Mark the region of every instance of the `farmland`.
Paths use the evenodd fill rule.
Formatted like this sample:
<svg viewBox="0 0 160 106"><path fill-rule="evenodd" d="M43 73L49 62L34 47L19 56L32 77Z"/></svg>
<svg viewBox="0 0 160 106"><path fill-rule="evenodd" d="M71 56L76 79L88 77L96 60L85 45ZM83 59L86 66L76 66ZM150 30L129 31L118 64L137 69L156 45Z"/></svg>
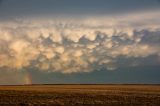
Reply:
<svg viewBox="0 0 160 106"><path fill-rule="evenodd" d="M61 84L63 85L29 85L9 86L0 86L0 106L160 106L160 85L108 85L65 85Z"/></svg>

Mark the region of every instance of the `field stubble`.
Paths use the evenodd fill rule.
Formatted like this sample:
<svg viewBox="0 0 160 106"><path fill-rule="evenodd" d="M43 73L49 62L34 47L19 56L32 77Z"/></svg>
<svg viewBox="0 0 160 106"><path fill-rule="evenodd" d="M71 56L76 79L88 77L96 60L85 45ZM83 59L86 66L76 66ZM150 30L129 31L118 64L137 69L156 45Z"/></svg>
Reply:
<svg viewBox="0 0 160 106"><path fill-rule="evenodd" d="M160 85L25 85L23 86L0 86L0 106L160 106Z"/></svg>

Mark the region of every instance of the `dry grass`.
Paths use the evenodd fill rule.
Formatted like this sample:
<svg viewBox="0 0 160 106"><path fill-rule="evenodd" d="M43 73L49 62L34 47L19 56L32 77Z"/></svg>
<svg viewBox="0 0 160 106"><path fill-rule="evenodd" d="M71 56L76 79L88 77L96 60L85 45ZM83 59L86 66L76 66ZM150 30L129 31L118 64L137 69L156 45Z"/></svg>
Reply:
<svg viewBox="0 0 160 106"><path fill-rule="evenodd" d="M160 106L160 85L31 85L29 86L0 86L0 106Z"/></svg>

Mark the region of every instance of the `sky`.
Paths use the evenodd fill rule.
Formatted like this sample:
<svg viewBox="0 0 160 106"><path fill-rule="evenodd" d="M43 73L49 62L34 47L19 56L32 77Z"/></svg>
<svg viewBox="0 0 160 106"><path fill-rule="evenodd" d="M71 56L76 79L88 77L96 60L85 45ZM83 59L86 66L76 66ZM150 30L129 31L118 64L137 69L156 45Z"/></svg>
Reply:
<svg viewBox="0 0 160 106"><path fill-rule="evenodd" d="M0 0L0 85L30 84L55 84L79 83L92 84L96 83L101 84L126 84L130 83L147 84L160 84L160 18L160 0Z"/></svg>

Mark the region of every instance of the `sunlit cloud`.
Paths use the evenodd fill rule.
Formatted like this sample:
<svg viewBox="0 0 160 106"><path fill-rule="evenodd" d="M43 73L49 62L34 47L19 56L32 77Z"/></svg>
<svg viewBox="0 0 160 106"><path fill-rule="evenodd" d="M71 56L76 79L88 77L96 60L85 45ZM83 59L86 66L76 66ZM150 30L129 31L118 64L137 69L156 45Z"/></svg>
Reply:
<svg viewBox="0 0 160 106"><path fill-rule="evenodd" d="M159 19L160 13L156 11L154 12L131 14L129 15L125 14L117 16L109 17L105 16L93 17L89 17L80 19L78 18L73 20L71 19L47 19L43 18L35 20L34 18L30 19L17 19L13 21L8 21L0 22L0 61L0 66L1 68L5 67L19 71L24 68L36 68L41 71L51 72L72 73L91 72L102 68L108 70L113 70L117 69L120 65L117 61L119 57L123 57L124 59L135 58L146 58L153 55L157 56L159 59L160 50L159 46L160 38L160 23Z"/></svg>

